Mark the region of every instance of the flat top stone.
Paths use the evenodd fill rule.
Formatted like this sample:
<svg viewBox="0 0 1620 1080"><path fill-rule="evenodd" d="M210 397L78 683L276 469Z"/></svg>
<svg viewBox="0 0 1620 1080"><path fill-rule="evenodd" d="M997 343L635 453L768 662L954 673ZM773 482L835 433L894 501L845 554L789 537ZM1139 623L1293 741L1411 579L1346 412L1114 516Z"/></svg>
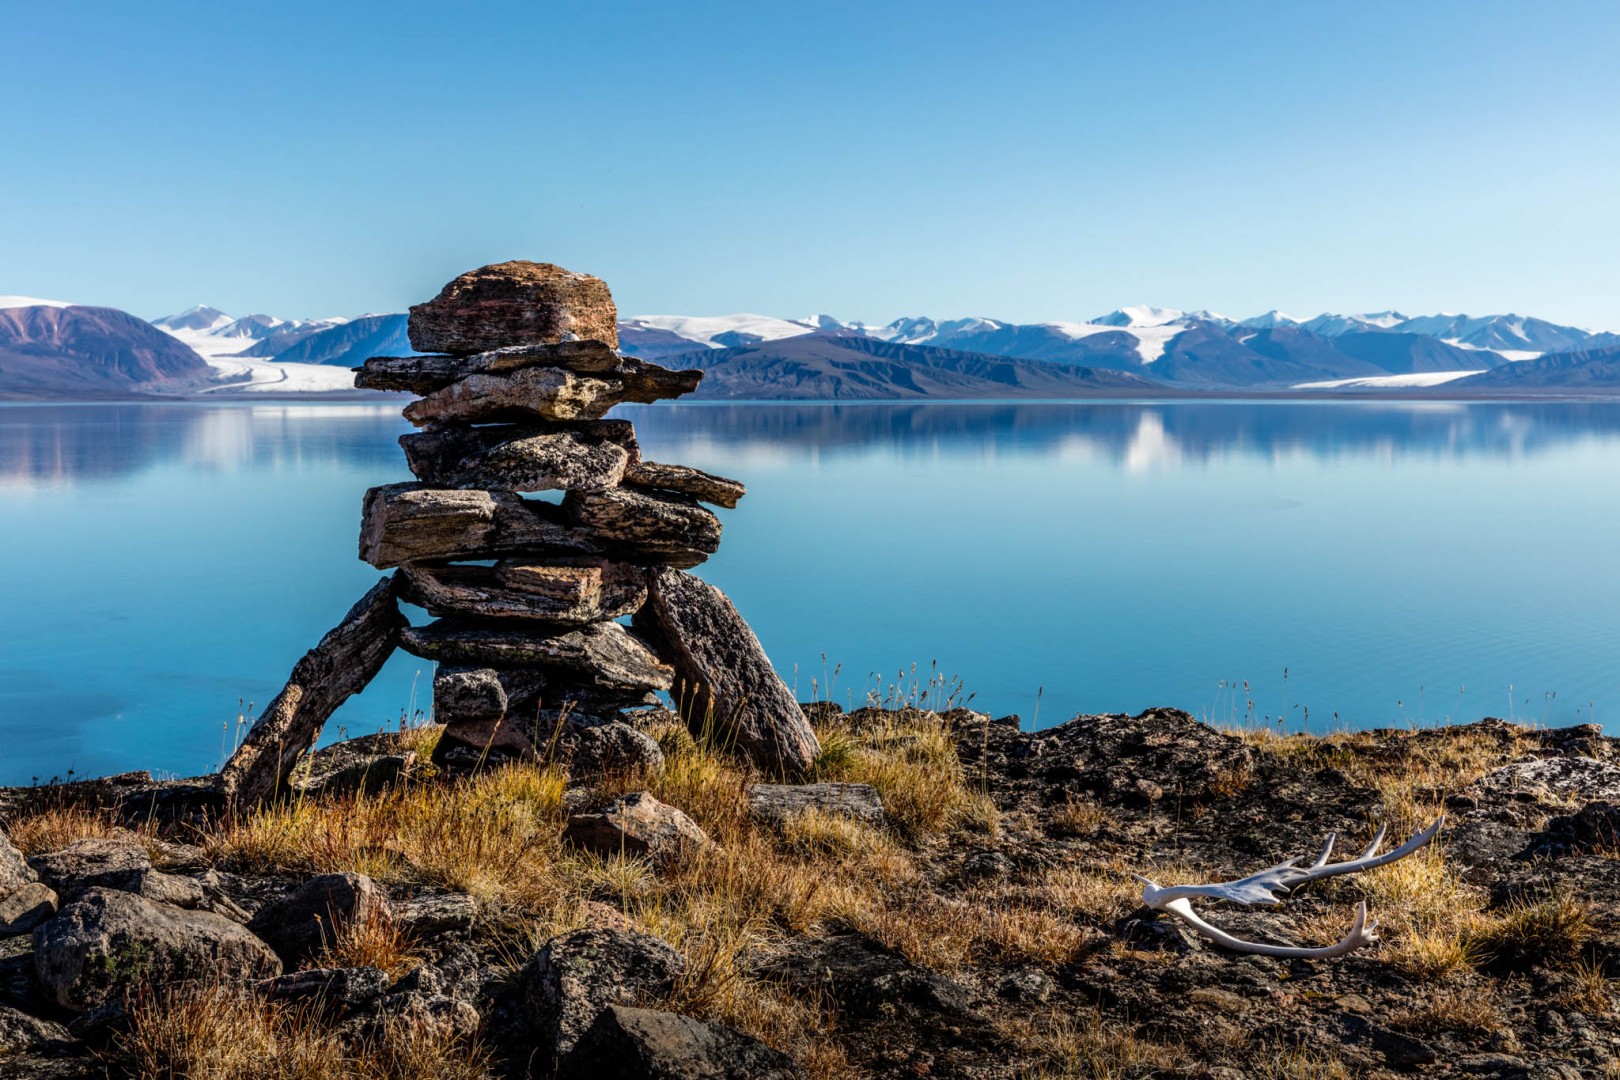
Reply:
<svg viewBox="0 0 1620 1080"><path fill-rule="evenodd" d="M618 345L616 308L606 283L597 277L568 270L554 264L516 260L472 269L449 282L433 300L410 307L408 330L411 345L417 352L468 355L511 346L552 343L572 338L597 340L614 347Z"/></svg>

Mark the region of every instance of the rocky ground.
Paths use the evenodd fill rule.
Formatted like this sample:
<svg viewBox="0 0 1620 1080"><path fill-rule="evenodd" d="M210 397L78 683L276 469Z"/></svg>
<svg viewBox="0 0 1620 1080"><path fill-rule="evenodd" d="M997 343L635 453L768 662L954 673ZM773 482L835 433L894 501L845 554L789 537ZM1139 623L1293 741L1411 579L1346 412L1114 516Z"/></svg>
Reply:
<svg viewBox="0 0 1620 1080"><path fill-rule="evenodd" d="M1610 980L1620 969L1620 744L1591 727L1539 731L1495 721L1444 729L1313 737L1219 733L1174 710L1080 718L1036 734L967 710L867 709L852 713L806 706L823 744L808 787L765 784L657 709L637 718L643 739L610 748L589 768L514 766L459 780L424 767L432 729L369 737L320 752L292 802L234 820L204 783L155 783L143 775L0 794L0 1061L3 1076L879 1076L1326 1077L1418 1074L1494 1077L1620 1077L1620 1034ZM1399 840L1444 809L1440 843L1392 866L1311 885L1277 909L1199 903L1201 914L1243 939L1323 945L1340 938L1363 899L1382 926L1379 944L1341 959L1307 962L1230 954L1142 904L1136 872L1164 884L1229 879L1318 848L1330 832L1358 851L1380 822Z"/></svg>

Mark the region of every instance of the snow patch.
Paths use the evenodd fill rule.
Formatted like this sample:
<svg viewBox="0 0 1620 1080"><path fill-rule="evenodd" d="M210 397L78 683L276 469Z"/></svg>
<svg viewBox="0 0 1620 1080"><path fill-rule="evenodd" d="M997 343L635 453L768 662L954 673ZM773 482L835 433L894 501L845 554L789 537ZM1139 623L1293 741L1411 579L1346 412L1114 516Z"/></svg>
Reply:
<svg viewBox="0 0 1620 1080"><path fill-rule="evenodd" d="M75 306L82 306L68 302L22 296L0 296L0 310L17 308L40 307L65 308Z"/></svg>
<svg viewBox="0 0 1620 1080"><path fill-rule="evenodd" d="M1446 371L1397 374L1384 376L1355 378L1296 384L1291 388L1297 390L1313 390L1355 388L1404 388L1437 386L1465 377L1482 373L1482 371Z"/></svg>
<svg viewBox="0 0 1620 1080"><path fill-rule="evenodd" d="M724 316L705 317L670 315L645 315L623 320L622 324L632 328L660 330L711 348L725 348L726 343L714 341L718 336L730 334L745 335L764 341L800 336L819 328L808 321L788 320L753 314L736 314Z"/></svg>

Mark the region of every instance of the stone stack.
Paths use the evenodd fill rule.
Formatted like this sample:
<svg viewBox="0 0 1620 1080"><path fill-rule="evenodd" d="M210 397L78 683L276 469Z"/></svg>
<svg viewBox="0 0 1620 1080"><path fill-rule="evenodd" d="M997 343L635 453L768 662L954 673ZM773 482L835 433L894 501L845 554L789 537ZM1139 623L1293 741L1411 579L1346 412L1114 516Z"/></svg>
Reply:
<svg viewBox="0 0 1620 1080"><path fill-rule="evenodd" d="M695 469L643 460L630 422L603 417L615 404L676 398L697 388L701 371L674 371L617 354L616 308L604 281L547 264L509 262L466 273L410 313L409 334L418 356L373 358L357 371L356 386L418 394L403 414L421 430L399 439L416 482L374 488L364 498L360 557L379 569L396 568L397 596L428 611L437 621L398 632L404 649L439 664L433 689L435 719L446 725L434 757L442 767L465 768L504 758L537 758L667 691L686 699L688 720L739 732L733 744L767 770L783 774L804 768L816 752L815 738L786 691L744 623L718 591L682 573L717 551L722 525L705 503L730 508L745 494L742 484ZM685 642L693 626L724 640ZM687 606L648 602L650 592ZM637 633L616 620L635 614Z"/></svg>

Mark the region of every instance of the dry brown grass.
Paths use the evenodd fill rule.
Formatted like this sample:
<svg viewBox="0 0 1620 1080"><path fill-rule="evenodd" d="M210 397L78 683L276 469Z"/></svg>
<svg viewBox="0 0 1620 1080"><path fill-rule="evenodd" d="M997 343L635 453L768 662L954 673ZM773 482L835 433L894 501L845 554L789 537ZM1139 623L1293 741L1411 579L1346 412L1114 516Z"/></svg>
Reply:
<svg viewBox="0 0 1620 1080"><path fill-rule="evenodd" d="M445 1080L480 1080L489 1074L487 1057L475 1046L461 1043L440 1026L397 1019L383 1023L374 1036L355 1042L344 1042L311 1008L276 1005L234 988L148 989L130 999L130 1030L119 1038L116 1049L134 1075L146 1077L183 1077L187 1080Z"/></svg>
<svg viewBox="0 0 1620 1080"><path fill-rule="evenodd" d="M1614 1008L1609 983L1602 964L1594 958L1589 957L1577 961L1568 968L1571 982L1558 992L1555 998L1556 1003L1565 1008L1582 1012L1594 1017L1605 1017L1610 1015Z"/></svg>
<svg viewBox="0 0 1620 1080"><path fill-rule="evenodd" d="M342 921L337 924L331 937L312 966L321 967L371 967L380 969L397 978L420 962L407 937L397 925L386 908L372 907L361 918Z"/></svg>
<svg viewBox="0 0 1620 1080"><path fill-rule="evenodd" d="M1488 1035L1504 1029L1504 1017L1488 987L1473 987L1457 989L1443 989L1425 997L1415 1011L1397 1019L1394 1025L1408 1030L1428 1033L1454 1032L1472 1035Z"/></svg>
<svg viewBox="0 0 1620 1080"><path fill-rule="evenodd" d="M1115 821L1113 815L1091 798L1068 793L1063 804L1052 816L1050 830L1055 835L1078 837L1090 837Z"/></svg>
<svg viewBox="0 0 1620 1080"><path fill-rule="evenodd" d="M842 728L828 732L827 741L837 752L829 753L826 745L818 762L818 779L871 784L878 792L890 816L904 829L926 832L943 830L964 815L983 824L990 816L981 802L976 808L961 766L948 722L934 714L902 711L888 714L882 722L852 732Z"/></svg>
<svg viewBox="0 0 1620 1080"><path fill-rule="evenodd" d="M19 817L7 825L7 832L15 846L27 857L58 850L80 840L94 838L121 838L138 839L136 834L118 824L113 815L104 809L74 805L64 805L42 809Z"/></svg>
<svg viewBox="0 0 1620 1080"><path fill-rule="evenodd" d="M1161 1044L1139 1036L1130 1026L1095 1012L1082 1019L1007 1017L999 1026L1005 1035L1039 1062L1027 1075L1042 1080L1112 1080L1157 1075L1190 1067L1193 1061L1184 1047Z"/></svg>
<svg viewBox="0 0 1620 1080"><path fill-rule="evenodd" d="M1572 961L1594 934L1591 903L1556 888L1546 895L1536 898L1519 898L1502 910L1490 914L1479 929L1479 947L1496 959L1512 963Z"/></svg>

